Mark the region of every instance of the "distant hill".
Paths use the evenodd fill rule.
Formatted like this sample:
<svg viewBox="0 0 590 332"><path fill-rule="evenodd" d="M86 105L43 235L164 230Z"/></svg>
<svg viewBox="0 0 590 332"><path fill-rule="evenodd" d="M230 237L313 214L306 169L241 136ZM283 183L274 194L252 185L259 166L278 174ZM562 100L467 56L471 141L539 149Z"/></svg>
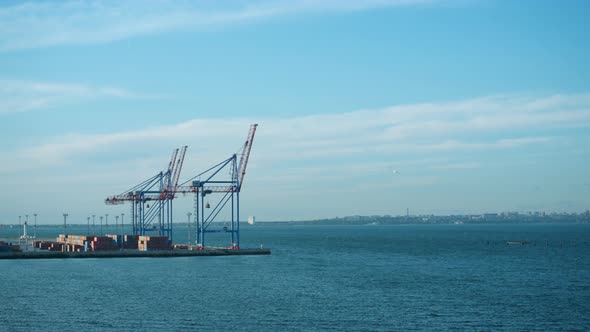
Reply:
<svg viewBox="0 0 590 332"><path fill-rule="evenodd" d="M292 221L287 223L293 224L350 225L355 225L378 224L382 225L395 224L473 224L496 223L590 223L590 213L588 211L579 214L573 213L532 213L528 214L516 213L489 213L478 215L449 215L443 216L431 215L409 216L391 216L387 215L381 216L377 215L369 216L351 216L330 218L305 221Z"/></svg>

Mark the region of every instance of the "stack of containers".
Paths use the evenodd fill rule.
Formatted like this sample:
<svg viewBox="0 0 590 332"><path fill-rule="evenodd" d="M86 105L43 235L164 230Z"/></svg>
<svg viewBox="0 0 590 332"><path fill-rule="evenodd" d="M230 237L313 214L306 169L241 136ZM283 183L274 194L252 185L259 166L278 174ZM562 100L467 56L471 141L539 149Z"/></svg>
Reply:
<svg viewBox="0 0 590 332"><path fill-rule="evenodd" d="M162 236L139 236L138 243L138 248L140 251L163 250L171 250L171 245L168 237Z"/></svg>
<svg viewBox="0 0 590 332"><path fill-rule="evenodd" d="M104 251L117 250L118 248L111 237L105 236L95 236L91 238L90 247L92 251Z"/></svg>
<svg viewBox="0 0 590 332"><path fill-rule="evenodd" d="M127 249L138 249L138 245L139 237L138 235L125 235L123 236L124 248Z"/></svg>
<svg viewBox="0 0 590 332"><path fill-rule="evenodd" d="M118 247L121 247L121 243L123 240L123 236L121 235L111 234L107 234L106 236L111 238L115 242Z"/></svg>
<svg viewBox="0 0 590 332"><path fill-rule="evenodd" d="M57 237L57 241L61 246L61 251L70 252L80 252L84 251L85 244L89 241L89 236L79 235L73 235L69 234L67 235L61 234Z"/></svg>
<svg viewBox="0 0 590 332"><path fill-rule="evenodd" d="M51 243L48 249L50 251L63 251L64 249L64 244L56 242L51 242Z"/></svg>
<svg viewBox="0 0 590 332"><path fill-rule="evenodd" d="M66 248L65 251L68 252L80 252L84 251L84 246L73 244L66 244L65 247Z"/></svg>
<svg viewBox="0 0 590 332"><path fill-rule="evenodd" d="M34 248L38 248L44 250L49 250L50 247L53 242L51 241L45 241L37 240L33 242L33 246Z"/></svg>
<svg viewBox="0 0 590 332"><path fill-rule="evenodd" d="M87 236L79 235L66 235L66 239L65 243L73 245L81 246L83 247L88 238Z"/></svg>
<svg viewBox="0 0 590 332"><path fill-rule="evenodd" d="M65 252L69 251L69 247L67 243L67 239L68 235L63 234L59 234L56 240L57 242L56 244L52 245L50 250L53 251L58 251Z"/></svg>

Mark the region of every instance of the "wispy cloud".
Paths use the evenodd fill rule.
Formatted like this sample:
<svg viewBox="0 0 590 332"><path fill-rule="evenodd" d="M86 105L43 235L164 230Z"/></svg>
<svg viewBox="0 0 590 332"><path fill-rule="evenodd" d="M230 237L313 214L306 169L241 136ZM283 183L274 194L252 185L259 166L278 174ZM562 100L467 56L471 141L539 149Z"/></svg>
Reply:
<svg viewBox="0 0 590 332"><path fill-rule="evenodd" d="M472 169L476 169L481 167L481 164L477 162L465 162L461 163L455 163L437 164L430 167L431 169L438 170L459 170Z"/></svg>
<svg viewBox="0 0 590 332"><path fill-rule="evenodd" d="M132 92L121 88L105 86L96 86L80 84L69 84L50 82L18 81L19 80L0 80L0 114L7 113L14 113L53 108L57 106L75 103L83 101L102 99L119 99L158 98L158 96L151 96Z"/></svg>
<svg viewBox="0 0 590 332"><path fill-rule="evenodd" d="M364 158L404 153L418 154L466 150L470 151L511 149L527 146L548 144L560 138L553 130L590 126L590 94L554 96L511 96L473 99L453 102L403 105L373 110L364 110L355 112L286 118L269 118L259 119L260 125L256 148L263 150L261 154L267 161L342 158ZM177 124L134 131L96 135L72 134L52 139L41 145L32 148L27 152L44 160L66 160L81 154L88 154L125 148L140 142L147 144L152 148L158 144L163 147L173 144L181 145L190 142L215 141L215 148L199 145L200 154L213 154L220 150L235 151L244 136L244 132L251 121L245 118L230 119L196 119Z"/></svg>
<svg viewBox="0 0 590 332"><path fill-rule="evenodd" d="M234 2L153 0L116 1L102 0L92 1L67 1L29 2L0 6L0 51L37 48L59 45L104 43L143 35L147 35L177 30L251 22L271 18L310 12L356 11L377 8L422 5L441 1L433 0L327 0L323 1L307 0L277 1L238 1Z"/></svg>

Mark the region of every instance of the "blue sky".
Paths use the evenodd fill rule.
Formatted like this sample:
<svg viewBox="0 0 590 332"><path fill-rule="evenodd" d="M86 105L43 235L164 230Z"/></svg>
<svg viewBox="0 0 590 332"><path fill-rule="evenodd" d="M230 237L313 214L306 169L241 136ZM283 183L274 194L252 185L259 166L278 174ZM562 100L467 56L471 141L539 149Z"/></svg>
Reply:
<svg viewBox="0 0 590 332"><path fill-rule="evenodd" d="M88 215L128 213L129 206L104 206L106 195L117 194L166 168L172 148L189 145L182 178L186 179L235 152L244 141L250 123L259 123L242 197L242 215L256 215L258 220L297 220L360 214L418 214L480 213L494 211L557 211L580 212L590 208L590 82L589 3L585 1L447 1L441 0L291 1L161 1L7 1L0 3L0 176L4 190L0 193L0 223L16 223L19 215L39 213L41 223L59 222L62 212L69 212L72 222L83 222ZM191 209L192 199L186 196L176 202L176 215L183 216Z"/></svg>

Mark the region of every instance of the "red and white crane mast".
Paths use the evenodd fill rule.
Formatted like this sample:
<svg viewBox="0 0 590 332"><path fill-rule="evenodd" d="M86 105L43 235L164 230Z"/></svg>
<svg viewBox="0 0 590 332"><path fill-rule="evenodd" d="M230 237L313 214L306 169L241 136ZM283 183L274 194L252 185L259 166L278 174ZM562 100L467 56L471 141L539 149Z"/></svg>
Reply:
<svg viewBox="0 0 590 332"><path fill-rule="evenodd" d="M238 169L238 191L240 191L244 177L246 173L246 169L247 165L255 134L258 124L252 124L249 131L246 142L245 142L242 155L241 156Z"/></svg>

